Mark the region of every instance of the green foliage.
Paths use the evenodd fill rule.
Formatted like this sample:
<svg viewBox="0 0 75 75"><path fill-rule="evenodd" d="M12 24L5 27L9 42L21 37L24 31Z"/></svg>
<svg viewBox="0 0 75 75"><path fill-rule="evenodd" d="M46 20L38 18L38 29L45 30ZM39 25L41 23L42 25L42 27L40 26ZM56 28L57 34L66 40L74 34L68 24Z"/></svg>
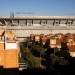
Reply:
<svg viewBox="0 0 75 75"><path fill-rule="evenodd" d="M26 39L25 42L27 45L30 45L30 43L29 39Z"/></svg>
<svg viewBox="0 0 75 75"><path fill-rule="evenodd" d="M51 54L50 57L51 59L54 58L54 54Z"/></svg>
<svg viewBox="0 0 75 75"><path fill-rule="evenodd" d="M57 53L59 52L59 48L57 47L54 48L56 54Z"/></svg>
<svg viewBox="0 0 75 75"><path fill-rule="evenodd" d="M19 58L19 63L24 63L25 62L24 58L20 57Z"/></svg>
<svg viewBox="0 0 75 75"><path fill-rule="evenodd" d="M64 59L60 59L59 64L60 65L68 65L69 63L69 61Z"/></svg>
<svg viewBox="0 0 75 75"><path fill-rule="evenodd" d="M25 49L21 41L20 43L20 50L22 53Z"/></svg>
<svg viewBox="0 0 75 75"><path fill-rule="evenodd" d="M62 65L68 65L69 63L69 61L65 59L61 59L60 57L56 56L55 57L52 55L50 55L51 61L54 66L55 64Z"/></svg>
<svg viewBox="0 0 75 75"><path fill-rule="evenodd" d="M39 63L37 59L35 59L35 58L29 51L25 53L24 58L28 61L28 65L29 64L31 68L39 68Z"/></svg>
<svg viewBox="0 0 75 75"><path fill-rule="evenodd" d="M24 48L23 44L21 42L20 44L20 48L23 53L22 54L22 58L20 58L20 62L22 62L27 61L31 69L32 68L39 68L40 63L39 62L32 54L28 49ZM24 60L23 61L23 59L24 59Z"/></svg>
<svg viewBox="0 0 75 75"><path fill-rule="evenodd" d="M40 52L43 57L45 54L45 48L43 48L43 45L36 45L34 42L33 46L33 50L35 53L39 53L40 55Z"/></svg>
<svg viewBox="0 0 75 75"><path fill-rule="evenodd" d="M43 57L45 54L45 50L42 46L41 48L40 46L39 51Z"/></svg>
<svg viewBox="0 0 75 75"><path fill-rule="evenodd" d="M53 57L52 58L52 63L54 66L54 64L59 62L59 57L57 56Z"/></svg>

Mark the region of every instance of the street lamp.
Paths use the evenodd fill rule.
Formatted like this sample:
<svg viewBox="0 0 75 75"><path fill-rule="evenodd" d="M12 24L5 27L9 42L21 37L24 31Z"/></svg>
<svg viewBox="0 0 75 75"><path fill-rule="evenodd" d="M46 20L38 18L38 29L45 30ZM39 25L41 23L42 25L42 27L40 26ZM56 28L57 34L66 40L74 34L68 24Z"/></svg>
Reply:
<svg viewBox="0 0 75 75"><path fill-rule="evenodd" d="M31 44L31 49L30 49L32 53L32 42L30 42Z"/></svg>
<svg viewBox="0 0 75 75"><path fill-rule="evenodd" d="M58 40L58 36L55 37L56 41ZM55 46L54 48L54 58L55 56Z"/></svg>
<svg viewBox="0 0 75 75"><path fill-rule="evenodd" d="M40 53L40 69L41 67L41 51Z"/></svg>
<svg viewBox="0 0 75 75"><path fill-rule="evenodd" d="M41 51L40 53L40 69L41 67ZM39 48L39 41L38 43L38 50Z"/></svg>
<svg viewBox="0 0 75 75"><path fill-rule="evenodd" d="M48 49L43 50L46 52L47 50Z"/></svg>

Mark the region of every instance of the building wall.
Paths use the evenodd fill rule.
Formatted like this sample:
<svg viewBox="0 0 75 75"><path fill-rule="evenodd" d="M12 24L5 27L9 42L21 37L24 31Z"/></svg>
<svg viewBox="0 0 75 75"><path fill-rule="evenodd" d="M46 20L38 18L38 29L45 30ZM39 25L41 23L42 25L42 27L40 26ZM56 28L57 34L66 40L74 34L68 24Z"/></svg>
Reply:
<svg viewBox="0 0 75 75"><path fill-rule="evenodd" d="M12 49L6 50L2 49L2 51L0 48L0 66L3 66L3 68L18 68L18 54L20 50L19 48L15 49L14 50ZM1 46L0 45L0 47L1 47Z"/></svg>
<svg viewBox="0 0 75 75"><path fill-rule="evenodd" d="M20 48L19 48L19 41L12 40L12 42L15 42L15 43L10 43L11 42L11 40L7 40L7 41L5 40L6 41L0 39L0 66L3 66L3 68L7 69L6 68L18 68L18 53L20 52ZM7 43L8 41L9 43ZM13 33L12 33L13 34ZM4 35L3 36L4 36ZM14 35L13 35L14 36Z"/></svg>
<svg viewBox="0 0 75 75"><path fill-rule="evenodd" d="M5 48L7 49L5 50L11 49L15 49L19 48L19 42L15 42L17 43L6 43Z"/></svg>
<svg viewBox="0 0 75 75"><path fill-rule="evenodd" d="M34 29L36 30L32 29L34 30L27 29L29 30L24 29L26 30L19 29L21 30L14 30L16 29L12 30L12 29L10 30L18 36L16 37L29 37L31 33L32 34L41 34L42 33L46 35L47 34L53 33L51 34L62 33L64 34L69 33L74 33L75 31L75 30L72 29L68 30L48 30L50 29L46 30L42 30L40 29L38 30Z"/></svg>
<svg viewBox="0 0 75 75"><path fill-rule="evenodd" d="M46 35L47 34L53 33L51 34L62 33L64 34L69 33L75 33L75 30L73 29L65 30L67 29L57 30L48 30L50 29L46 30L42 30L40 29L38 30L34 29L36 30L33 29L29 30L31 29L25 30L27 29L21 30L23 29L17 30L13 29L15 30L11 29L11 31L17 35L17 37L21 37L17 39L21 40L19 41L23 41L25 37L30 37L30 34L36 34L34 35L38 34L42 34L41 33Z"/></svg>
<svg viewBox="0 0 75 75"><path fill-rule="evenodd" d="M56 39L50 39L50 44L52 45L56 44Z"/></svg>
<svg viewBox="0 0 75 75"><path fill-rule="evenodd" d="M4 49L4 43L1 43L0 41L0 50Z"/></svg>
<svg viewBox="0 0 75 75"><path fill-rule="evenodd" d="M0 66L3 66L4 67L5 62L5 58L4 53L5 53L3 49L1 50L0 51Z"/></svg>
<svg viewBox="0 0 75 75"><path fill-rule="evenodd" d="M16 47L16 43L6 43L5 47L6 45L5 49L6 47L6 50L11 49L18 49Z"/></svg>
<svg viewBox="0 0 75 75"><path fill-rule="evenodd" d="M16 43L16 47L18 50L19 47L19 43L21 42L17 41Z"/></svg>
<svg viewBox="0 0 75 75"><path fill-rule="evenodd" d="M75 33L75 26L6 26L7 29L10 30L17 35L17 37L30 37L30 34L41 34L41 33L46 35L47 34L53 33L51 34L62 33L64 34L69 33ZM18 39L21 40L23 41L22 38Z"/></svg>
<svg viewBox="0 0 75 75"><path fill-rule="evenodd" d="M18 68L18 50L0 50L0 66L3 66L5 68Z"/></svg>
<svg viewBox="0 0 75 75"><path fill-rule="evenodd" d="M75 57L75 52L70 52L70 56Z"/></svg>
<svg viewBox="0 0 75 75"><path fill-rule="evenodd" d="M18 68L18 51L16 50L6 50L5 53L6 53L5 58L5 63L4 67L7 68Z"/></svg>

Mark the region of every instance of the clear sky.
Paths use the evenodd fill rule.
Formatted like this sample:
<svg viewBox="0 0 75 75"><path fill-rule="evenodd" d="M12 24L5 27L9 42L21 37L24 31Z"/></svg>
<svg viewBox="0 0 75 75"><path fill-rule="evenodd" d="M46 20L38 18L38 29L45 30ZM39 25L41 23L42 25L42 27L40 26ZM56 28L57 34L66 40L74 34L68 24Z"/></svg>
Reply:
<svg viewBox="0 0 75 75"><path fill-rule="evenodd" d="M8 15L6 16L10 15L10 12L13 12L15 16L16 15L29 15L27 14L16 14L16 12L35 12L35 15L37 15L41 16L39 15L44 16L64 16L69 14L70 12L70 14L74 13L75 15L75 0L0 0L0 15L5 15L3 16Z"/></svg>

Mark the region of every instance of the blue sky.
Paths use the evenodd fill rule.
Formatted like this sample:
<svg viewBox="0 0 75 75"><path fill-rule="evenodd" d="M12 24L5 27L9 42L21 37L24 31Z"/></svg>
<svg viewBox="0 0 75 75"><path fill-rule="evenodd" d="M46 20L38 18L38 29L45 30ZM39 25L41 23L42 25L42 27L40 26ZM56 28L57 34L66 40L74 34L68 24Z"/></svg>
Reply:
<svg viewBox="0 0 75 75"><path fill-rule="evenodd" d="M37 15L41 16L39 15L44 16L64 16L69 14L70 12L70 14L75 13L75 0L0 0L0 15L8 15L6 16L10 15L10 12L13 12L15 16L16 15L29 15L27 14L16 14L16 12L35 12L35 15Z"/></svg>

